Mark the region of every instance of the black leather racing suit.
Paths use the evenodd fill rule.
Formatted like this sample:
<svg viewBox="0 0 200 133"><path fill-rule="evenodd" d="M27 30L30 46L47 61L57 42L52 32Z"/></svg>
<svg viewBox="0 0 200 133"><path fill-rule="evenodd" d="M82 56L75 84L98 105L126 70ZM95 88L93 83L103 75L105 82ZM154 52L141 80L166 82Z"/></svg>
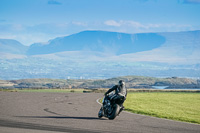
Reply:
<svg viewBox="0 0 200 133"><path fill-rule="evenodd" d="M127 94L127 88L126 90L125 85L116 85L114 86L105 93L105 95L106 95L115 90L116 98L115 96L113 100L123 99L122 104L120 106L122 107L123 106L123 102L125 101Z"/></svg>

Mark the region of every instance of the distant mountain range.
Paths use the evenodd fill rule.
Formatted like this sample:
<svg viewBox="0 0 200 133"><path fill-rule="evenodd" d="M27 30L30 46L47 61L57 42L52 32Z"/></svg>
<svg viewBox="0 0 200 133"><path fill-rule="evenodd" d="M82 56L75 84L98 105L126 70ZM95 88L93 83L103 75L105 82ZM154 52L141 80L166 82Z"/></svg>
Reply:
<svg viewBox="0 0 200 133"><path fill-rule="evenodd" d="M84 31L79 33L64 37L60 37L52 40L50 41L46 44L38 43L32 44L29 48L27 52L27 56L28 55L49 54L66 51L93 51L97 52L110 53L116 55L117 55L140 52L154 49L155 48L159 47L165 42L165 38L155 33L133 34L129 34L113 32L99 31Z"/></svg>
<svg viewBox="0 0 200 133"><path fill-rule="evenodd" d="M200 74L200 30L196 31L174 32L152 33L145 33L131 34L115 32L101 31L85 31L67 36L53 39L45 43L35 43L29 46L25 46L16 40L6 39L0 39L0 69L1 73L0 79L39 78L61 78L65 77L72 78L72 77L77 78L83 77L92 78L107 78L119 76L124 76L129 74L133 75L156 76L179 76L198 77Z"/></svg>

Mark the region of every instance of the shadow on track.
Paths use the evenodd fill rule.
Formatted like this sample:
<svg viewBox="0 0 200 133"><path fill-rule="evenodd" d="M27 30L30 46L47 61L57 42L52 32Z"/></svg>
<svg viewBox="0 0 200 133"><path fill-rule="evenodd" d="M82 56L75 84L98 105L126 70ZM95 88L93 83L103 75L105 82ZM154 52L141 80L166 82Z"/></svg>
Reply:
<svg viewBox="0 0 200 133"><path fill-rule="evenodd" d="M4 127L17 128L25 129L38 130L50 131L63 132L79 133L81 132L94 133L100 133L103 131L99 131L84 129L75 128L67 127L60 126L46 125L36 124L32 123L28 123L16 121L6 120L1 120L0 118L0 126Z"/></svg>

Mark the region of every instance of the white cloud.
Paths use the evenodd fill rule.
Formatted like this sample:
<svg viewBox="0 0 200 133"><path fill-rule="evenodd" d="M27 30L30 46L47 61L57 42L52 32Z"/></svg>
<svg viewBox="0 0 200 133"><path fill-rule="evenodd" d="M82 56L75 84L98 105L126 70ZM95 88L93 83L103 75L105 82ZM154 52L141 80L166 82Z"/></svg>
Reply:
<svg viewBox="0 0 200 133"><path fill-rule="evenodd" d="M87 23L85 22L76 21L72 21L73 26L74 25L81 26L87 26Z"/></svg>
<svg viewBox="0 0 200 133"><path fill-rule="evenodd" d="M118 21L112 20L108 20L104 22L104 24L109 30L109 27L113 29L115 31L125 32L129 33L134 32L158 32L173 31L177 31L192 30L192 27L195 27L187 24L181 24L183 25L171 23L165 23L159 24L161 23L157 23L151 24L153 23L148 23L144 24L136 21L128 20L122 20Z"/></svg>
<svg viewBox="0 0 200 133"><path fill-rule="evenodd" d="M126 25L131 27L140 28L146 28L146 26L138 22L132 21L119 21L123 24L121 25Z"/></svg>
<svg viewBox="0 0 200 133"><path fill-rule="evenodd" d="M130 21L122 20L118 21L112 20L108 20L103 23L108 26L122 27L127 26L125 27L129 26L128 27L143 28L147 28L148 27L138 22L134 21Z"/></svg>
<svg viewBox="0 0 200 133"><path fill-rule="evenodd" d="M115 20L108 20L104 22L104 24L110 26L114 26L118 27L122 25L121 24L120 22L116 22Z"/></svg>

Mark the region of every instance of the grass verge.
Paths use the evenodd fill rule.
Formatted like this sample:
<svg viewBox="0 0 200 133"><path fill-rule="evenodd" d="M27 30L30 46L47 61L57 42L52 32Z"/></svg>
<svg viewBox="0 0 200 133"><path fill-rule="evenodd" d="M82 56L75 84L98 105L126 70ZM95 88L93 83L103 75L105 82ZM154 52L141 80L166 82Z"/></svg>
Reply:
<svg viewBox="0 0 200 133"><path fill-rule="evenodd" d="M149 93L145 92L146 93L139 92L137 93L128 93L127 99L124 104L126 111L132 112L134 113L148 115L157 117L187 122L200 124L200 94L198 93L194 93L174 92L153 92Z"/></svg>

